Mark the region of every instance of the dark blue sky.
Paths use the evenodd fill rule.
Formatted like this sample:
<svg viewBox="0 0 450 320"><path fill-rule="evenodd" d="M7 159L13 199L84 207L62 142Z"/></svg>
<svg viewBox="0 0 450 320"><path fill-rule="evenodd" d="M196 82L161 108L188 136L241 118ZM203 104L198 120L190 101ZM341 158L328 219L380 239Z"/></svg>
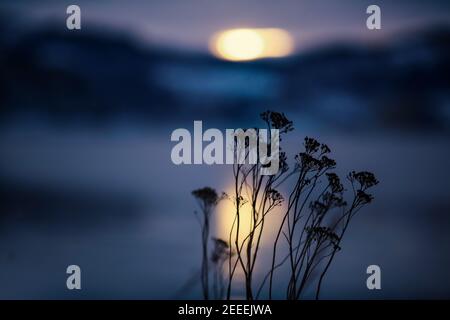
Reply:
<svg viewBox="0 0 450 320"><path fill-rule="evenodd" d="M182 0L140 1L101 0L97 1L78 0L69 2L81 5L84 29L92 25L109 26L129 31L145 41L149 40L173 46L198 50L206 49L211 34L222 29L236 27L280 27L289 30L295 39L298 50L335 40L345 39L367 41L379 39L399 31L413 32L416 28L426 25L450 22L450 1L426 1L408 0L385 1L363 0L276 0ZM53 1L18 0L1 2L0 6L11 9L23 16L30 17L29 21L40 23L54 19L65 19L65 7L70 3L63 1ZM365 27L366 9L369 4L378 4L382 10L382 31L368 31Z"/></svg>

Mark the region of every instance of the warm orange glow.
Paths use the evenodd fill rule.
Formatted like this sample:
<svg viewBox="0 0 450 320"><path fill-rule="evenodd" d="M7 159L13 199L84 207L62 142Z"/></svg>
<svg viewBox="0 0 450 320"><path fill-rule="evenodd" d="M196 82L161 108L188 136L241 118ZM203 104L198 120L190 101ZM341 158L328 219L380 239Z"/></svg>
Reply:
<svg viewBox="0 0 450 320"><path fill-rule="evenodd" d="M222 59L234 61L243 61L264 58L269 58L284 57L292 53L293 49L293 42L291 37L287 31L275 28L258 28L256 29L232 29L223 31L213 36L210 44L210 48L213 54Z"/></svg>

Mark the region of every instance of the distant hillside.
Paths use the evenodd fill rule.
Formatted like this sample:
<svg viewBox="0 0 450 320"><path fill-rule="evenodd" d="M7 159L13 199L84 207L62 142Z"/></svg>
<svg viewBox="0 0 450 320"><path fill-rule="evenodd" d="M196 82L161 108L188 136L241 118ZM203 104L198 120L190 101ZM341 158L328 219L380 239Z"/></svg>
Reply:
<svg viewBox="0 0 450 320"><path fill-rule="evenodd" d="M45 115L52 119L102 121L123 116L151 121L170 121L200 114L221 119L249 115L272 106L305 116L324 125L343 127L427 127L433 129L450 128L450 28L439 27L409 36L401 36L381 45L370 47L340 44L316 49L284 60L269 60L245 63L224 62L206 55L178 52L143 46L122 35L113 33L55 31L51 28L28 32L15 40L0 38L0 93L1 113L5 115L29 112Z"/></svg>

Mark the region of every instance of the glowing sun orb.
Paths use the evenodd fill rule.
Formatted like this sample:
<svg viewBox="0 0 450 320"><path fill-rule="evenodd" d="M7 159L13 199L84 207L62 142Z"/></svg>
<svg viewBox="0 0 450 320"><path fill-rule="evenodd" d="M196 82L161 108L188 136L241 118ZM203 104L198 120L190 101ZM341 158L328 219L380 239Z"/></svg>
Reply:
<svg viewBox="0 0 450 320"><path fill-rule="evenodd" d="M275 58L289 56L293 50L293 41L289 33L285 30L274 28L257 28L255 29L243 28L241 29L232 29L219 32L212 37L210 44L210 51L216 56L222 59L233 61L245 61L266 58Z"/></svg>

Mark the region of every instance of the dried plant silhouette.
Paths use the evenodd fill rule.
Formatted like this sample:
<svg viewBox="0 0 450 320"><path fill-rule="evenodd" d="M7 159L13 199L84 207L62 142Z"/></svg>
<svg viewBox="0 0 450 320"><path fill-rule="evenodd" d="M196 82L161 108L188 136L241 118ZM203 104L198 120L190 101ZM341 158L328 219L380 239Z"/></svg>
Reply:
<svg viewBox="0 0 450 320"><path fill-rule="evenodd" d="M231 298L237 270L243 271L245 297L249 300L258 299L264 290L269 299L273 299L274 283L284 281L277 273L282 266L288 265L288 280L286 286L286 299L301 299L306 288L311 287L315 288L315 299L319 298L322 285L326 275L336 255L341 249L342 240L354 216L365 206L372 202L373 196L367 191L378 183L373 173L364 171L360 172L351 171L346 178L351 189L346 190L338 175L332 171L336 168L336 162L330 158L331 149L326 145L308 137L304 139L303 150L295 155L292 169L288 166L286 154L277 146L272 146L268 137L265 147L271 152L279 152L279 171L274 175L260 175L260 169L265 166L258 161L254 164L232 164L234 193L218 196L215 190L207 187L192 192L199 202L203 219L199 219L202 233L202 256L201 281L204 299L209 299L209 279L212 272L214 299ZM234 212L224 213L234 215L228 239L214 239L214 249L209 258L208 248L210 221L212 213L219 200L226 198L234 204ZM261 246L261 240L265 232L267 215L274 213L281 214L280 224L269 228L276 231L272 246L272 256L270 265L266 266L267 273L258 284L254 283L254 272ZM293 124L284 114L270 111L266 111L260 115L271 135L271 129L278 129L281 142L282 136L293 130ZM278 190L282 184L290 191L285 199ZM250 206L250 215L243 215L243 205ZM250 155L250 145L246 140L245 159ZM209 270L208 259L214 266L213 270ZM348 201L343 198L347 193Z"/></svg>
<svg viewBox="0 0 450 320"><path fill-rule="evenodd" d="M199 206L201 209L201 218L196 211L195 213L201 227L202 253L201 280L202 290L204 299L209 300L209 272L208 245L210 230L210 220L212 212L216 205L219 199L216 191L208 187L200 189L192 191L193 196L197 199Z"/></svg>

